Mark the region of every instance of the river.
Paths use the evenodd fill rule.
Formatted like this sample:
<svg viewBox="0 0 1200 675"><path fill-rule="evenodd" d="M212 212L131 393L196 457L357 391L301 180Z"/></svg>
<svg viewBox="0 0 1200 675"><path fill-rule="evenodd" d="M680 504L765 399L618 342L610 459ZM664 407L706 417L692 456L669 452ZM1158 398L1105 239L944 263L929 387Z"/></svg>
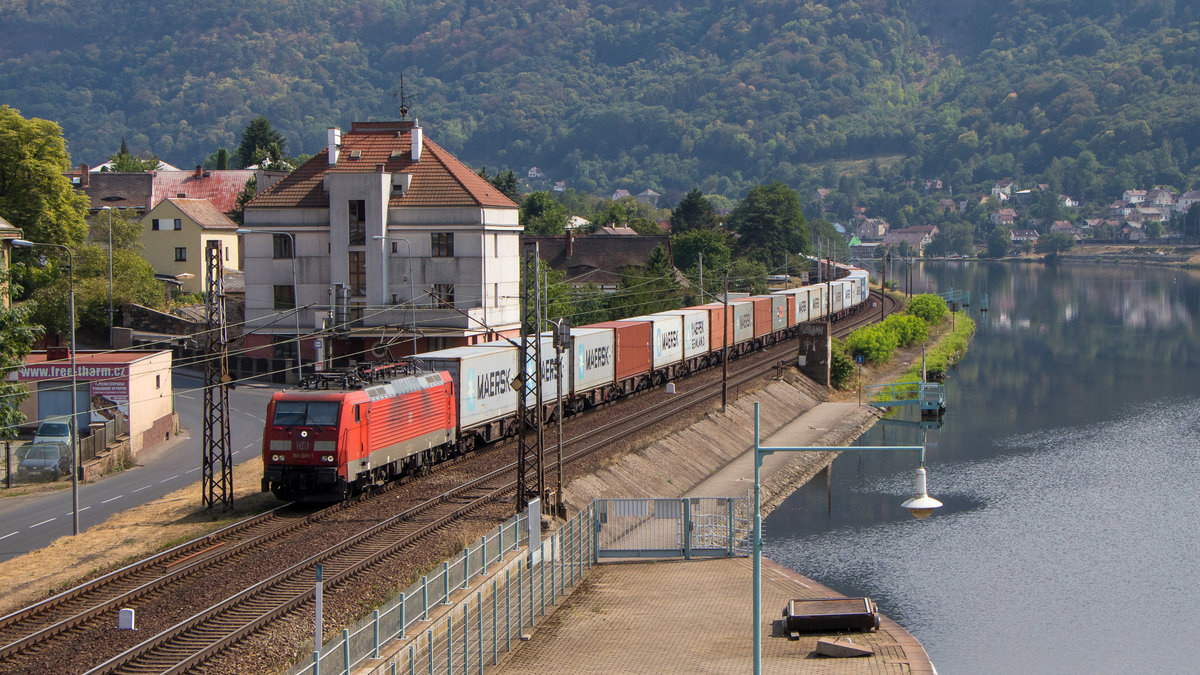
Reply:
<svg viewBox="0 0 1200 675"><path fill-rule="evenodd" d="M914 457L904 454L842 453L826 481L820 477L794 494L764 522L765 555L848 595L868 595L923 643L942 675L985 673L1194 673L1200 660L1200 640L1195 639L1200 551L1200 331L1200 272L1158 268L953 262L923 264L914 269L914 292L969 290L978 331L967 355L950 374L944 427L922 430L910 425L881 423L859 442L866 444L927 444L930 493L947 504L927 520L915 521L899 505L911 490ZM983 293L988 295L989 312L979 312Z"/></svg>

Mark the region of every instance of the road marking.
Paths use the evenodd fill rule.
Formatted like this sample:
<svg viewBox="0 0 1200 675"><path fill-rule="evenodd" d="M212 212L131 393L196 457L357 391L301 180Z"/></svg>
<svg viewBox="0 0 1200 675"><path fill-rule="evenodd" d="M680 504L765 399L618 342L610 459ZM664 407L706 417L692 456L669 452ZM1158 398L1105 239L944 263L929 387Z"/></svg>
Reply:
<svg viewBox="0 0 1200 675"><path fill-rule="evenodd" d="M136 493L149 488L150 487L152 486L148 485L140 488L138 488L132 491L132 492Z"/></svg>
<svg viewBox="0 0 1200 675"><path fill-rule="evenodd" d="M240 454L241 450L237 450L235 451L234 451L230 454L235 455Z"/></svg>
<svg viewBox="0 0 1200 675"><path fill-rule="evenodd" d="M168 482L174 479L179 477L179 475L177 474L160 481L160 483L163 483Z"/></svg>
<svg viewBox="0 0 1200 675"><path fill-rule="evenodd" d="M101 504L106 504L121 498L124 495L119 495L117 496L101 502Z"/></svg>
<svg viewBox="0 0 1200 675"><path fill-rule="evenodd" d="M57 519L55 518L51 518L30 526L29 529L31 529L40 526L40 525L50 523Z"/></svg>
<svg viewBox="0 0 1200 675"><path fill-rule="evenodd" d="M199 470L199 467L196 467L194 468L186 470L185 473L191 473Z"/></svg>
<svg viewBox="0 0 1200 675"><path fill-rule="evenodd" d="M19 531L15 531L3 536L0 536L0 540L13 536L19 533Z"/></svg>
<svg viewBox="0 0 1200 675"><path fill-rule="evenodd" d="M86 506L88 507L83 507L78 510L79 514L91 508L90 506ZM63 517L72 516L73 516L73 512L66 512Z"/></svg>

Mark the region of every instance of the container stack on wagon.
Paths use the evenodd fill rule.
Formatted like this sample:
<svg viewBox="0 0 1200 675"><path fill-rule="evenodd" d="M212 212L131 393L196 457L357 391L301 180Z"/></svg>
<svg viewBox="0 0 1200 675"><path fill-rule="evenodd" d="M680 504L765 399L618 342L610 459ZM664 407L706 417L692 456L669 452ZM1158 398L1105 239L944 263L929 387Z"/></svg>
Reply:
<svg viewBox="0 0 1200 675"><path fill-rule="evenodd" d="M286 498L336 499L396 475L513 434L517 428L518 391L512 386L523 366L515 338L418 354L412 361L424 372L415 377L336 391L291 390L277 394L269 406L262 451L265 468L263 488ZM867 271L835 264L837 279L757 296L741 295L728 304L714 303L572 328L572 346L559 357L548 334L541 336L544 416L558 396L558 372L561 368L564 409L568 415L643 390L721 362L727 342L731 359L796 335L797 325L826 318L838 319L856 310L870 297ZM329 424L280 424L275 411L280 401L324 401ZM321 452L311 444L319 439Z"/></svg>

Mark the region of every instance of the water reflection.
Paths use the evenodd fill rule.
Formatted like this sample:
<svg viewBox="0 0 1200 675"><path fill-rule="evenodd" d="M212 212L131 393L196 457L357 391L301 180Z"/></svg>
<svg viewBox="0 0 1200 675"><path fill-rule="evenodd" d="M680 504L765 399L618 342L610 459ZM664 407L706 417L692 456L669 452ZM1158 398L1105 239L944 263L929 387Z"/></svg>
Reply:
<svg viewBox="0 0 1200 675"><path fill-rule="evenodd" d="M988 292L990 312L980 317L977 341L949 379L950 409L940 430L880 424L862 442L869 444L927 443L930 493L947 504L935 517L917 523L899 505L911 489L912 459L901 453L865 456L847 452L835 464L827 486L820 478L794 495L765 522L766 554L847 594L868 594L923 641L942 673L1113 672L1143 671L1190 672L1200 654L1200 642L1163 638L1164 619L1191 616L1200 597L1192 571L1200 546L1192 532L1200 515L1200 428L1196 382L1200 380L1200 345L1191 317L1200 303L1200 282L1195 275L1171 270L993 264L926 267L913 271L918 290L970 289L976 302Z"/></svg>

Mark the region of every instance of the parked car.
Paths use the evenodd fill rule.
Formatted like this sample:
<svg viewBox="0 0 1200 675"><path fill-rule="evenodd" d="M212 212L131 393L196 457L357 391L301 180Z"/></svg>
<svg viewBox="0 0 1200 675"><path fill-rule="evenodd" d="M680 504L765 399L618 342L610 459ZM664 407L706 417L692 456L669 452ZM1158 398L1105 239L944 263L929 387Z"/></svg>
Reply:
<svg viewBox="0 0 1200 675"><path fill-rule="evenodd" d="M54 480L70 472L71 454L70 446L62 442L53 441L49 442L34 442L24 447L24 456L18 465L17 474L22 480Z"/></svg>
<svg viewBox="0 0 1200 675"><path fill-rule="evenodd" d="M48 442L60 442L70 446L73 441L69 419L59 419L46 420L41 422L35 434L33 443Z"/></svg>

